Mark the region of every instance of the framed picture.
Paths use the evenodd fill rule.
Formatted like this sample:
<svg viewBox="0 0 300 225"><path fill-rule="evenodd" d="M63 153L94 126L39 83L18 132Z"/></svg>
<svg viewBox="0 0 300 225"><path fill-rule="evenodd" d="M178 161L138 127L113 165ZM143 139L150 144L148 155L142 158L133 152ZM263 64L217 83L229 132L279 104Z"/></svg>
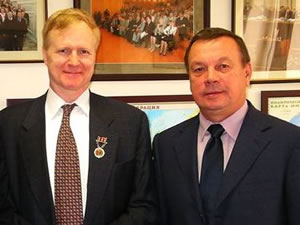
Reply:
<svg viewBox="0 0 300 225"><path fill-rule="evenodd" d="M200 110L193 100L192 95L165 95L163 96L144 96L122 97L112 97L126 102L144 111L148 117L150 128L151 140L153 140L154 135L190 118L198 114Z"/></svg>
<svg viewBox="0 0 300 225"><path fill-rule="evenodd" d="M284 120L294 124L298 126L300 126L300 90L289 90L285 91L262 91L261 94L261 110L266 113Z"/></svg>
<svg viewBox="0 0 300 225"><path fill-rule="evenodd" d="M101 32L101 43L97 55L94 80L166 80L187 79L183 61L185 50L188 45L190 40L194 33L204 27L209 25L209 0L124 0L120 1L102 0L74 0L74 6L81 8L89 12L94 18Z"/></svg>
<svg viewBox="0 0 300 225"><path fill-rule="evenodd" d="M47 14L47 0L34 0L28 1L16 0L14 1L6 1L2 4L0 16L0 62L25 62L42 61L42 30Z"/></svg>
<svg viewBox="0 0 300 225"><path fill-rule="evenodd" d="M164 130L196 115L199 113L199 110L196 104L195 104L191 95L163 95L161 96L118 96L110 97L127 103L128 103L144 111L146 114L149 120L151 139L152 140L155 134L160 132ZM22 103L31 99L7 99L7 106Z"/></svg>
<svg viewBox="0 0 300 225"><path fill-rule="evenodd" d="M233 0L233 30L239 35L243 37L248 48L250 55L254 72L252 78L252 82L270 82L279 81L292 82L300 80L300 12L300 0L292 0L288 1L278 0L261 1L239 0Z"/></svg>

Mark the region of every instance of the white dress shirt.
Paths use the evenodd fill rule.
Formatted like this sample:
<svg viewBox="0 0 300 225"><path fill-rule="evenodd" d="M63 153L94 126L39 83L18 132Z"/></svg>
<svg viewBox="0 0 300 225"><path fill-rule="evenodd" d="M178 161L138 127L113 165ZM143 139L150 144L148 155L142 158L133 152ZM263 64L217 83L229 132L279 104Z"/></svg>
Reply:
<svg viewBox="0 0 300 225"><path fill-rule="evenodd" d="M72 110L70 117L70 124L76 144L78 152L80 169L81 181L83 208L83 213L85 210L87 195L88 168L89 164L89 112L90 108L89 99L90 94L88 89L74 102L70 103L66 103L51 89L48 90L45 107L46 129L46 146L48 167L53 198L54 202L55 190L54 185L55 163L55 157L57 140L59 131L61 124L63 114L63 110L61 107L65 104L69 104L76 103L77 106Z"/></svg>

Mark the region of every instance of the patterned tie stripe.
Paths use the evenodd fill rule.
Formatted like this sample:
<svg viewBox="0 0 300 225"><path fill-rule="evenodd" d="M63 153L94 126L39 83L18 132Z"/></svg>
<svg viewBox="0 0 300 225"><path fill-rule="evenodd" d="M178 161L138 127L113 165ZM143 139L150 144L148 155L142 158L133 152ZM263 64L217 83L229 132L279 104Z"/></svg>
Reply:
<svg viewBox="0 0 300 225"><path fill-rule="evenodd" d="M80 171L78 154L76 145L74 137L70 127L70 116L71 112L75 106L75 104L71 105L63 105L63 117L61 125L58 136L56 153L55 166L55 207L56 221L57 225L82 225L83 223L82 195L81 190Z"/></svg>

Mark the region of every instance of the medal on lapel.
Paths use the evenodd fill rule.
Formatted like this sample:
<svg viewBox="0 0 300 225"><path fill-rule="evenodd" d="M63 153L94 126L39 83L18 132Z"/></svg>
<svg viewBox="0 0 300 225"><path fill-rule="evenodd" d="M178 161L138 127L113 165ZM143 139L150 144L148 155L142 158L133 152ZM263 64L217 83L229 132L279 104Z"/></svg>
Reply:
<svg viewBox="0 0 300 225"><path fill-rule="evenodd" d="M96 158L100 158L104 157L105 153L104 147L108 144L107 139L107 137L102 137L98 136L96 140L96 144L97 146L94 151L94 154Z"/></svg>

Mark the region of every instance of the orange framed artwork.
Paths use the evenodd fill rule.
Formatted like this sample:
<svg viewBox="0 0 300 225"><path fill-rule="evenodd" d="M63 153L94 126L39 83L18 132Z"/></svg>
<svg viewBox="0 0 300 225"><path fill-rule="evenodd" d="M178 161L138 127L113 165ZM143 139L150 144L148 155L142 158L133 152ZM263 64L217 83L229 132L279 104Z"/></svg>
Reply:
<svg viewBox="0 0 300 225"><path fill-rule="evenodd" d="M74 0L74 7L81 8L89 12L94 18L101 32L101 42L97 54L95 73L93 80L150 80L187 79L183 61L185 50L189 43L189 41L195 32L209 25L209 1L205 0L122 0L118 1L102 0Z"/></svg>

